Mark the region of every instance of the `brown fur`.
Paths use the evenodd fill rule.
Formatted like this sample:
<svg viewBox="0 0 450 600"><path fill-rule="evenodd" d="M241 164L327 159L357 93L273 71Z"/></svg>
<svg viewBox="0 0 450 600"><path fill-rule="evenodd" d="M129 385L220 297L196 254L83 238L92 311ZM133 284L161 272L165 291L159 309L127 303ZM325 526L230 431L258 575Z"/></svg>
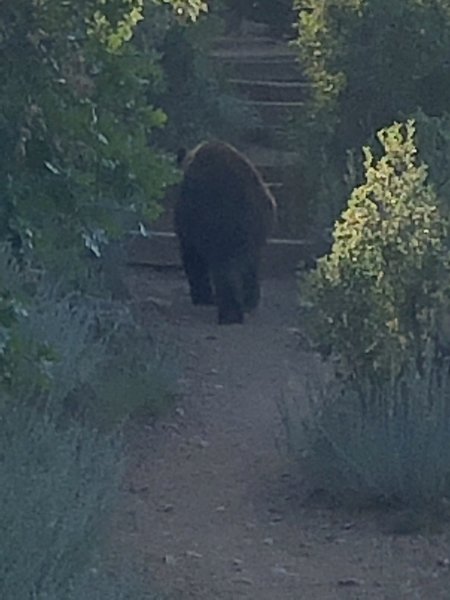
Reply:
<svg viewBox="0 0 450 600"><path fill-rule="evenodd" d="M178 156L182 161L184 176L175 210L175 228L179 237L182 259L190 284L193 303L206 304L213 303L213 285L218 305L220 323L243 322L243 311L255 308L259 299L259 272L260 253L272 226L276 210L276 203L257 170L246 157L230 145L223 142L207 142L201 144L185 155L181 151Z"/></svg>

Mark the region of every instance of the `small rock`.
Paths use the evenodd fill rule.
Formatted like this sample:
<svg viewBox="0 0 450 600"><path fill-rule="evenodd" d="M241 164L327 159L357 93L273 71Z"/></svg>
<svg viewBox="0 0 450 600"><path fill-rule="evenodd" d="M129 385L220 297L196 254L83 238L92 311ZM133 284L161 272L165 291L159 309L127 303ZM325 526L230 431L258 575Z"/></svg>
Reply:
<svg viewBox="0 0 450 600"><path fill-rule="evenodd" d="M214 368L213 368L208 372L211 374L217 374L219 373L218 369Z"/></svg>
<svg viewBox="0 0 450 600"><path fill-rule="evenodd" d="M436 561L437 566L444 568L448 568L450 565L450 559L448 558L441 558Z"/></svg>
<svg viewBox="0 0 450 600"><path fill-rule="evenodd" d="M294 335L302 335L302 333L300 329L295 327L288 327L287 330L288 333Z"/></svg>
<svg viewBox="0 0 450 600"><path fill-rule="evenodd" d="M275 575L279 575L293 577L297 577L298 573L291 572L286 569L285 567L277 566L272 568L272 573Z"/></svg>
<svg viewBox="0 0 450 600"><path fill-rule="evenodd" d="M175 566L177 561L176 562L176 558L172 555L170 554L166 554L163 559L163 562L169 566Z"/></svg>
<svg viewBox="0 0 450 600"><path fill-rule="evenodd" d="M234 577L232 581L235 583L241 583L247 585L253 585L253 581L251 578L242 576L238 576L240 577Z"/></svg>
<svg viewBox="0 0 450 600"><path fill-rule="evenodd" d="M274 541L272 537L266 537L263 541L264 544L270 546L272 546L274 543Z"/></svg>
<svg viewBox="0 0 450 600"><path fill-rule="evenodd" d="M221 505L217 506L215 510L217 511L215 512L225 512L226 508L224 505Z"/></svg>
<svg viewBox="0 0 450 600"><path fill-rule="evenodd" d="M174 505L170 503L166 503L168 504L165 504L159 509L161 512L168 513L173 511L174 509Z"/></svg>
<svg viewBox="0 0 450 600"><path fill-rule="evenodd" d="M198 436L192 438L191 443L202 448L206 448L210 445L208 441Z"/></svg>
<svg viewBox="0 0 450 600"><path fill-rule="evenodd" d="M180 416L180 417L184 417L185 416L185 412L184 408L180 407L177 407L175 410L176 414Z"/></svg>
<svg viewBox="0 0 450 600"><path fill-rule="evenodd" d="M203 558L203 555L195 551L188 550L187 552L186 550L186 555L188 558L192 558L199 559Z"/></svg>
<svg viewBox="0 0 450 600"><path fill-rule="evenodd" d="M243 561L241 559L237 558L233 558L232 563L235 569L239 571L242 570Z"/></svg>
<svg viewBox="0 0 450 600"><path fill-rule="evenodd" d="M343 587L353 587L360 586L364 583L362 581L355 578L345 578L347 579L342 579L338 580L338 586Z"/></svg>
<svg viewBox="0 0 450 600"><path fill-rule="evenodd" d="M280 514L275 514L271 517L270 522L272 524L276 524L282 521L283 520L283 516Z"/></svg>
<svg viewBox="0 0 450 600"><path fill-rule="evenodd" d="M216 390L220 390L224 389L224 385L220 384L215 384L214 387Z"/></svg>

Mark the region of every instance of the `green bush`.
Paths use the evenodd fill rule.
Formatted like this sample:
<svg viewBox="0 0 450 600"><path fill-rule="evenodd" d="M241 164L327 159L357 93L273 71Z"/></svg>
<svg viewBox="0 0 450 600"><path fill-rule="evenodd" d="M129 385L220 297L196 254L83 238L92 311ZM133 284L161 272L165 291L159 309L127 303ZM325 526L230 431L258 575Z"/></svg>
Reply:
<svg viewBox="0 0 450 600"><path fill-rule="evenodd" d="M32 254L49 268L59 267L64 272L79 264L75 260L99 230L116 237L122 230L124 212L132 214L136 222L143 215L152 220L159 214L158 200L174 177L173 170L164 156L148 146L148 136L166 120L162 111L147 104L146 91L158 85L160 70L155 57L139 55L132 43L122 43L130 37L139 12L125 16L126 8L122 2L108 2L108 17L103 19L94 2L85 2L81 10L78 3L66 2L61 5L31 4L25 0L0 7L0 46L3 58L0 67L0 76L3 82L0 98L0 119L1 145L0 178L5 184L2 189L0 238L12 240L23 252Z"/></svg>
<svg viewBox="0 0 450 600"><path fill-rule="evenodd" d="M159 215L161 208L158 203L168 186L176 180L175 172L165 154L150 144L156 130L164 125L166 117L163 111L151 101L161 88L163 75L154 41L140 48L133 38L136 25L143 19L144 4L142 0L109 0L107 4L91 0L81 3L70 0L63 3L33 3L27 0L0 5L0 78L3 83L0 92L0 179L2 183L0 210L0 240L13 240L16 250L31 254L48 268L59 267L61 273L73 269L85 245L96 246L99 233L105 238L121 235L130 219L135 224L144 217L151 221ZM207 7L202 0L164 0L185 20L194 19ZM147 4L145 16L156 23L152 30L164 29L164 21L159 15L166 10L156 2Z"/></svg>
<svg viewBox="0 0 450 600"><path fill-rule="evenodd" d="M440 316L448 307L449 259L447 240L448 225L439 208L439 203L434 190L427 182L427 167L418 161L414 137L414 123L410 121L406 125L396 124L377 133L385 153L377 160L369 148L365 148L365 182L354 190L340 221L336 223L331 254L319 260L316 270L303 278L302 298L307 315L305 326L322 353L332 352L338 359L346 375L378 377L398 374L407 361L414 357L419 367L428 343L435 338Z"/></svg>
<svg viewBox="0 0 450 600"><path fill-rule="evenodd" d="M447 364L436 369L431 360L427 360L421 375L411 363L400 378L376 385L371 380L362 379L358 382L338 382L334 380L327 385L312 382L309 389L309 412L301 414L298 398L281 405L290 451L315 488L324 490L342 502L364 506L379 504L396 508L407 508L419 511L442 508L441 502L450 495L450 386Z"/></svg>
<svg viewBox="0 0 450 600"><path fill-rule="evenodd" d="M2 411L0 433L0 467L2 484L0 494L0 529L2 538L0 564L0 597L8 599L55 596L64 597L70 588L71 580L88 568L93 546L112 509L112 501L119 482L120 450L114 439L100 438L88 430L74 424L69 429L58 429L51 416L18 401L15 406Z"/></svg>
<svg viewBox="0 0 450 600"><path fill-rule="evenodd" d="M143 330L129 307L117 302L72 292L66 293L63 286L55 286L51 279L40 272L32 278L29 272L20 270L8 249L0 245L0 281L4 289L10 290L13 300L5 301L4 317L0 311L2 342L0 349L0 387L10 396L35 402L41 398L56 405L97 428L106 429L114 428L137 414L155 415L165 408L175 395L174 355L168 351L169 345L163 341L163 331L155 326L152 333Z"/></svg>
<svg viewBox="0 0 450 600"><path fill-rule="evenodd" d="M91 370L89 377L79 380L81 384L70 397L70 404L84 415L87 421L99 428L108 430L122 424L131 418L152 418L161 414L173 401L176 395L176 356L167 343L161 330L150 333L144 330L130 311L119 304L107 302L97 312L97 335L107 342L103 359L95 371Z"/></svg>
<svg viewBox="0 0 450 600"><path fill-rule="evenodd" d="M312 93L305 116L297 128L297 139L303 156L302 169L310 172L313 200L317 209L315 217L322 226L329 226L342 209L347 190L343 180L348 152L359 148L370 140L374 132L394 121L408 119L420 107L427 115L442 116L448 109L448 99L450 88L450 70L448 62L442 58L448 56L450 51L450 9L447 1L425 2L418 0L403 0L399 2L388 2L384 0L339 0L335 2L324 2L316 0L295 0L298 11L298 47L300 60L312 86ZM332 194L323 193L323 173L327 173L326 183ZM322 160L316 161L322 153Z"/></svg>
<svg viewBox="0 0 450 600"><path fill-rule="evenodd" d="M446 218L450 217L450 181L448 173L450 172L450 115L448 114L438 117L432 117L428 116L422 111L418 111L414 116L417 131L416 136L417 141L418 155L421 160L426 163L428 167L429 179L437 193L440 204L440 209Z"/></svg>
<svg viewBox="0 0 450 600"><path fill-rule="evenodd" d="M31 273L18 269L10 253L3 249L0 255L0 275L2 284L14 294L13 315L3 332L0 396L0 479L0 598L7 600L22 598L90 600L155 598L130 571L122 576L112 575L104 528L108 523L117 498L122 471L123 453L120 430L130 415L143 407L155 410L167 399L169 380L159 369L166 357L160 356L162 346L142 335L132 316L125 310L105 301L64 294L56 287L51 287L43 273ZM107 388L107 382L115 383L118 389Z"/></svg>
<svg viewBox="0 0 450 600"><path fill-rule="evenodd" d="M120 567L132 561L128 557L115 567L107 541L106 530L117 501L123 468L123 450L120 435L101 435L74 421L61 427L58 407L47 407L46 411L31 406L34 402L22 402L12 399L5 401L0 402L9 409L2 410L0 416L0 475L2 483L0 490L0 597L4 600L35 598L41 600L113 600L133 600L156 599L156 595L130 566L125 570Z"/></svg>

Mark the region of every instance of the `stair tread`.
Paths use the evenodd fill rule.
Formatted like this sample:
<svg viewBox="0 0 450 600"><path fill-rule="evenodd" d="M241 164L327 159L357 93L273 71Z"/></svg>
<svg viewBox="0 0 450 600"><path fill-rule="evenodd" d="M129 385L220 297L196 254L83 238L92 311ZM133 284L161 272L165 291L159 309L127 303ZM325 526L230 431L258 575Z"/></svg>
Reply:
<svg viewBox="0 0 450 600"><path fill-rule="evenodd" d="M244 78L232 78L227 81L235 85L247 85L266 87L280 88L284 89L309 88L312 86L309 82L300 80L299 81L271 80L255 80Z"/></svg>
<svg viewBox="0 0 450 600"><path fill-rule="evenodd" d="M288 59L293 62L296 62L297 58L297 53L283 45L284 46L274 46L269 49L265 47L257 48L240 48L216 50L211 53L212 58L225 59L236 59L242 61L258 59L259 60L273 60Z"/></svg>
<svg viewBox="0 0 450 600"><path fill-rule="evenodd" d="M273 37L267 35L247 34L249 35L239 34L233 35L227 35L217 36L215 39L215 43L222 44L227 43L234 44L255 44L259 43L262 45L268 44L269 45L280 45L280 41Z"/></svg>
<svg viewBox="0 0 450 600"><path fill-rule="evenodd" d="M265 107L265 106L290 107L301 107L305 106L305 101L282 101L280 100L276 101L268 100L270 101L262 100L253 100L246 99L244 102L251 105Z"/></svg>
<svg viewBox="0 0 450 600"><path fill-rule="evenodd" d="M298 160L298 153L286 150L280 150L255 144L242 144L242 152L251 159L257 166L262 168L267 167L279 167L284 166L287 164L295 164Z"/></svg>

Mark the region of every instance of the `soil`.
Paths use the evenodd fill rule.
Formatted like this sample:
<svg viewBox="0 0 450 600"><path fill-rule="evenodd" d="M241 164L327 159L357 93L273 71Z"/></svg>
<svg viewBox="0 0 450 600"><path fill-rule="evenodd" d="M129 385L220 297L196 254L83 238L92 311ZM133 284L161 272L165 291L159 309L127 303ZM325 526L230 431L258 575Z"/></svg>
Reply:
<svg viewBox="0 0 450 600"><path fill-rule="evenodd" d="M136 569L149 574L153 585L178 600L277 600L450 599L450 563L449 536L443 524L441 531L403 535L392 533L391 514L349 511L316 498L296 465L291 463L285 449L284 434L278 407L282 398L295 398L306 410L305 384L318 363L316 358L301 348L296 311L296 287L294 278L264 280L262 304L244 325L217 326L214 308L191 307L186 284L180 272L158 274L142 268L129 277L133 297L149 327L157 320L164 323L164 336L176 351L180 370L177 384L180 395L172 412L155 423L136 423L129 441L129 466L122 507L117 519L118 551L133 557Z"/></svg>

